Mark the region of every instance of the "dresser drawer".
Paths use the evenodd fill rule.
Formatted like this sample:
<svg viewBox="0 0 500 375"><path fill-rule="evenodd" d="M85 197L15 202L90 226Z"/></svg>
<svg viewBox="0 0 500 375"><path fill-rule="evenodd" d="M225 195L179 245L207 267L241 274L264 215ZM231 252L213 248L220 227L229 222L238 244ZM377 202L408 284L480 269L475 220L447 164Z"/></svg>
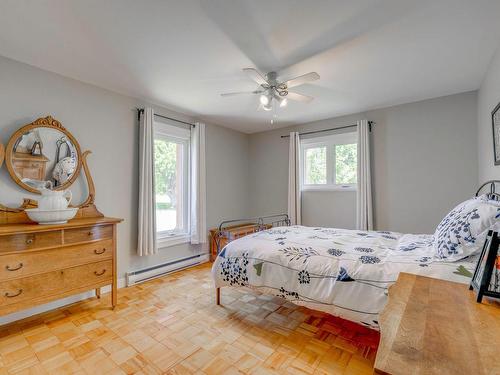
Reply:
<svg viewBox="0 0 500 375"><path fill-rule="evenodd" d="M104 225L102 226L96 226L86 227L80 228L68 229L64 231L64 244L80 243L90 241L100 240L105 239L112 239L113 235L113 225Z"/></svg>
<svg viewBox="0 0 500 375"><path fill-rule="evenodd" d="M113 254L113 245L112 240L104 240L93 243L41 251L37 251L5 255L0 255L0 281L10 280L39 273L44 273L55 270L71 267L78 265L95 262L112 258Z"/></svg>
<svg viewBox="0 0 500 375"><path fill-rule="evenodd" d="M0 236L0 252L9 252L27 250L38 249L58 246L62 244L62 231L47 231L49 232L26 233L22 233Z"/></svg>
<svg viewBox="0 0 500 375"><path fill-rule="evenodd" d="M111 284L113 276L112 267L112 260L107 260L99 262L51 272L9 281L0 282L0 306L7 306L38 299L45 297L59 294L76 289L88 286L89 288L99 285Z"/></svg>

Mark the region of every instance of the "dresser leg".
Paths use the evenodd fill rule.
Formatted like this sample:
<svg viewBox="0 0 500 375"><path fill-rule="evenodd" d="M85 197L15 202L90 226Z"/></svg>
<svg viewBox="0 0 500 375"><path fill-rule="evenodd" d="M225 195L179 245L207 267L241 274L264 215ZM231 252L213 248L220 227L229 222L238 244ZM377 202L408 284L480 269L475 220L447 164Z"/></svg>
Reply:
<svg viewBox="0 0 500 375"><path fill-rule="evenodd" d="M117 291L118 287L117 282L117 248L116 243L117 245L117 238L116 223L113 227L113 276L111 288L111 301L112 309L114 310L117 304Z"/></svg>
<svg viewBox="0 0 500 375"><path fill-rule="evenodd" d="M96 288L95 291L96 296L99 300L101 297L101 288Z"/></svg>
<svg viewBox="0 0 500 375"><path fill-rule="evenodd" d="M220 288L216 288L216 304L219 305L220 305Z"/></svg>
<svg viewBox="0 0 500 375"><path fill-rule="evenodd" d="M114 285L112 287L112 297L111 295L112 303L112 308L114 309L116 307L117 303L117 287L118 286Z"/></svg>

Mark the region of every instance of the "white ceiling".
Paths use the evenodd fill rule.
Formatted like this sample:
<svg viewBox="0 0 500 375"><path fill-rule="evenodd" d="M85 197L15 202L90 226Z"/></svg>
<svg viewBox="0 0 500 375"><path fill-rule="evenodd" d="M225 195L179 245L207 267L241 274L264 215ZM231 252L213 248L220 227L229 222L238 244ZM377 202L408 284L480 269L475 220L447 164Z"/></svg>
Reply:
<svg viewBox="0 0 500 375"><path fill-rule="evenodd" d="M154 102L206 120L249 133L439 96L477 89L500 40L500 0L257 0L142 0L2 0L0 4L0 55L115 91ZM276 110L277 124L269 125L273 114L258 109L258 96L221 98L221 92L251 90L257 87L240 70L245 67L255 67L264 72L276 69L284 79L316 70L322 78L317 82L299 87L295 91L316 97L310 104L291 102L287 108Z"/></svg>

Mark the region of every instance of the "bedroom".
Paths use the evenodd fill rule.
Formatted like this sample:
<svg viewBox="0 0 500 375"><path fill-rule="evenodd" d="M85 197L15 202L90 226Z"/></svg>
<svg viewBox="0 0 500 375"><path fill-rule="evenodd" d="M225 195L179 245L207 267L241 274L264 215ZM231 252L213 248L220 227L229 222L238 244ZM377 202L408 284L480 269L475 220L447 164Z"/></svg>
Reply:
<svg viewBox="0 0 500 375"><path fill-rule="evenodd" d="M491 115L500 101L500 4L496 1L308 1L143 1L4 1L0 3L0 97L2 102L0 148L5 157L0 169L0 253L2 312L0 319L0 373L250 373L373 374L377 355L387 348L380 345L385 329L356 316L293 303L295 296L222 286L218 306L211 267L224 261L210 262L210 253L218 247L209 234L225 221L249 218L247 228L222 233L237 236L268 227L256 218L284 214L307 229L360 230L433 235L442 219L461 202L471 200L482 183L500 178L494 152ZM373 267L394 282L400 271L454 281L475 304L476 291L468 292L469 276L476 266L459 258L449 272L440 273L441 261L430 252L434 242L418 253L418 259L428 256L429 267L386 269L384 248L401 245L399 237L377 242L382 247L359 255L382 260ZM498 374L498 361L486 361L498 354L488 345L466 349L458 340L472 328L466 324L439 336L457 350L445 353L449 364L467 362L476 373ZM71 191L69 211L78 216L66 224L38 225L26 216L32 210L55 201L67 205L55 192ZM290 259L284 254L279 261L310 274L318 259L327 259L335 269L321 271L337 278L342 267L327 250L354 251L306 237L304 246L331 257ZM381 312L386 305L388 284L376 290L376 303L351 291L349 282L315 289L354 305L363 302ZM270 80L272 71L278 72L277 83L310 73L312 80L289 91L304 96L299 101L271 92L254 79ZM239 252L238 244L257 246L254 236L270 235L277 250L290 247L273 228L230 242L226 251ZM64 133L66 143L59 146L52 140L43 138L39 150L21 128L38 120L34 141L46 130ZM42 179L32 173L52 170L62 154L73 161L68 185L46 173ZM64 280L43 278L96 264L89 274L106 280L90 284L77 275L66 288ZM141 162L175 145L175 179L165 164ZM271 270L272 276L292 293L307 286ZM358 128L364 128L370 157L360 164ZM266 265L254 262L236 267L266 276ZM341 257L346 279L360 279L358 270ZM359 205L360 181L373 198ZM298 146L290 153L290 134L299 132ZM372 226L357 220L368 213L371 200ZM155 149L144 147L147 134L158 141ZM59 189L37 192L47 179ZM482 302L498 317L498 307L488 298ZM221 97L221 93L264 91L254 94ZM416 359L408 373L434 373L419 369ZM22 157L30 159L31 174L27 174ZM371 178L360 179L358 170L370 171ZM103 263L82 260L103 255ZM346 241L360 249L359 239ZM260 101L270 101L270 112ZM220 251L227 240L220 237ZM479 193L489 193L489 184Z"/></svg>

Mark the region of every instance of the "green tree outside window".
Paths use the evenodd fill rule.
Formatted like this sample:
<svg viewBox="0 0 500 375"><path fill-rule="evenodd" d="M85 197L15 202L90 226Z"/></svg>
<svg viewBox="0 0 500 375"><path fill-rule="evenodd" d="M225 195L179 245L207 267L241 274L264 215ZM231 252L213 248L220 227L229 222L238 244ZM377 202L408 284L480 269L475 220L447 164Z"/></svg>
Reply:
<svg viewBox="0 0 500 375"><path fill-rule="evenodd" d="M335 145L335 158L336 180L336 184L357 184L357 144L344 144L342 145Z"/></svg>
<svg viewBox="0 0 500 375"><path fill-rule="evenodd" d="M326 184L327 176L327 171L326 166L327 162L326 157L326 147L307 148L305 155L306 169L306 184Z"/></svg>
<svg viewBox="0 0 500 375"><path fill-rule="evenodd" d="M169 142L161 139L155 139L154 141L155 177L155 193L158 195L167 195L170 200L171 207L176 207L176 166L177 162L176 158L177 144L173 142Z"/></svg>

